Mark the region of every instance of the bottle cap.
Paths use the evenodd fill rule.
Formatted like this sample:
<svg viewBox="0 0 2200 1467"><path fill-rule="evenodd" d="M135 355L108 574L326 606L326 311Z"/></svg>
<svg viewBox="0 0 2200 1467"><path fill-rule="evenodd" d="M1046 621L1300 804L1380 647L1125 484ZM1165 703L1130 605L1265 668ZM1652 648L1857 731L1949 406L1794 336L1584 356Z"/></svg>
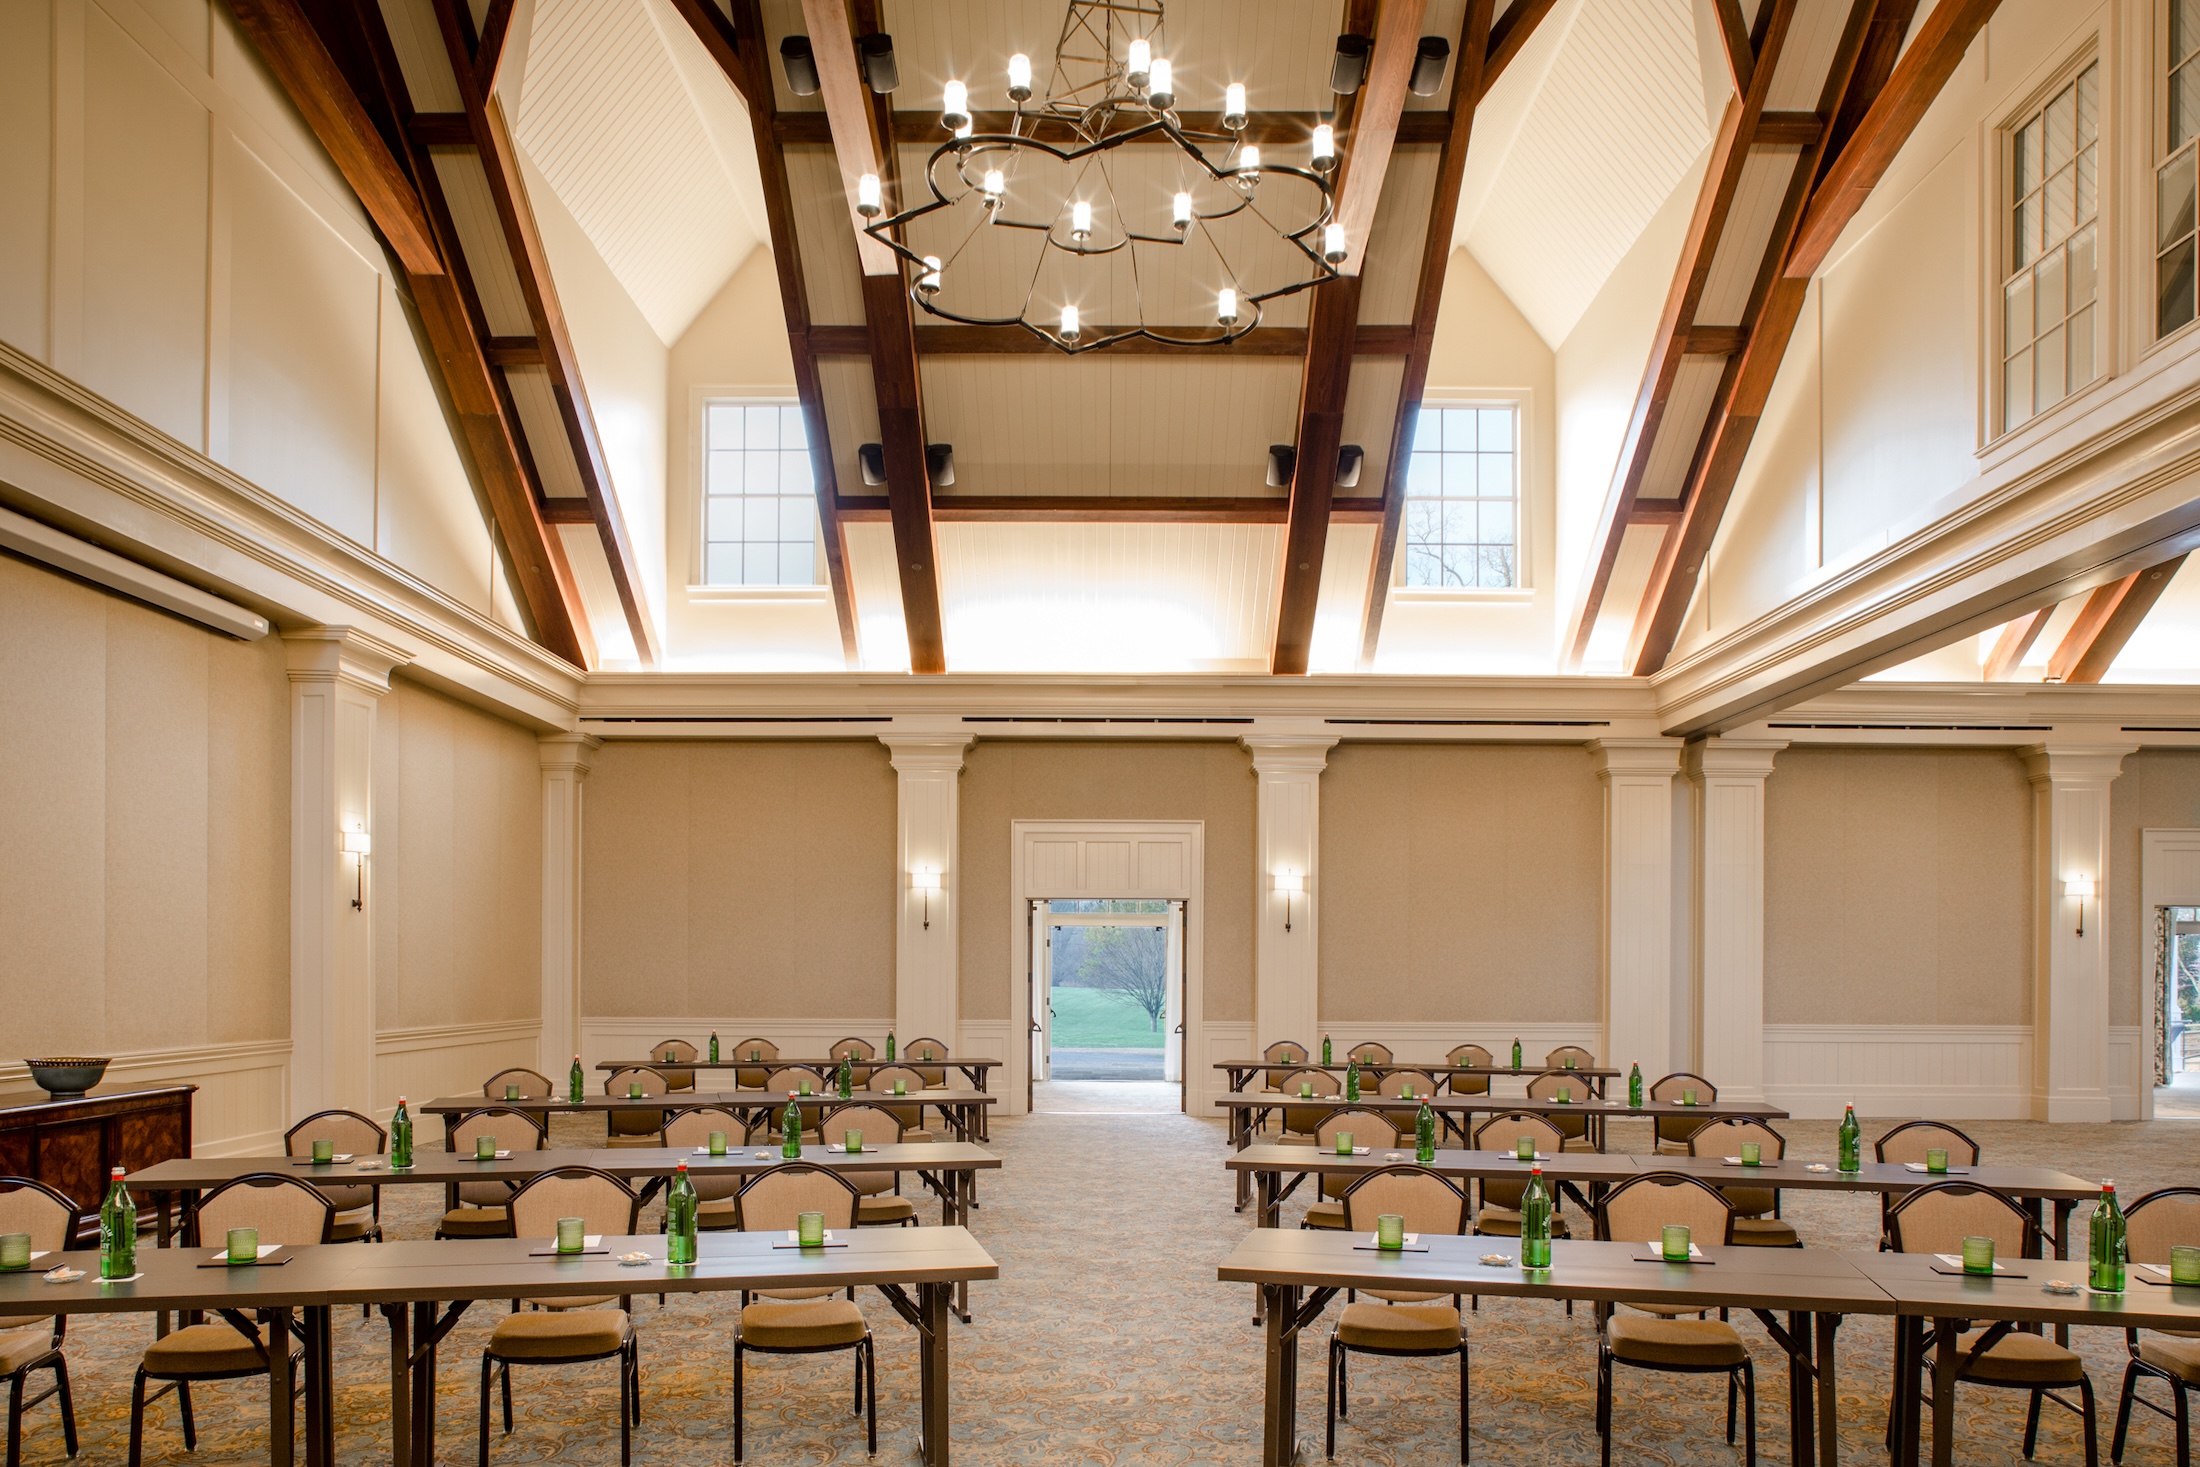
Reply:
<svg viewBox="0 0 2200 1467"><path fill-rule="evenodd" d="M118 1180L124 1177L125 1171L123 1167L117 1166L112 1168L111 1173L111 1177Z"/></svg>
<svg viewBox="0 0 2200 1467"><path fill-rule="evenodd" d="M2115 1190L2115 1185L2112 1180L2107 1179L2103 1179L2102 1184L2102 1190L2104 1194L2113 1194Z"/></svg>
<svg viewBox="0 0 2200 1467"><path fill-rule="evenodd" d="M677 1164L677 1171L684 1174L688 1169L688 1165L684 1159Z"/></svg>

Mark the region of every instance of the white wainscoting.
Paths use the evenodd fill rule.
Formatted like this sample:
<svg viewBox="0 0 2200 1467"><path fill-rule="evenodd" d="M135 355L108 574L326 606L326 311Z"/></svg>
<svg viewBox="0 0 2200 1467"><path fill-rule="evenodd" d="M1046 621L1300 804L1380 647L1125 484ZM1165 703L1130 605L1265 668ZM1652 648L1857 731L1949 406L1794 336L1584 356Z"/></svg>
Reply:
<svg viewBox="0 0 2200 1467"><path fill-rule="evenodd" d="M289 1069L292 1045L287 1039L140 1051L115 1055L102 1084L107 1089L145 1088L186 1082L199 1086L193 1100L193 1154L201 1156L227 1156L279 1152L289 1117ZM34 1101L46 1098L30 1081L26 1066L12 1062L0 1065L0 1102Z"/></svg>
<svg viewBox="0 0 2200 1467"><path fill-rule="evenodd" d="M894 1020L889 1016L824 1019L749 1019L726 1017L622 1017L584 1016L581 1022L583 1061L592 1089L600 1086L601 1075L593 1068L600 1062L640 1059L651 1053L651 1046L667 1038L686 1039L707 1055L708 1035L714 1031L721 1037L723 1058L736 1058L732 1045L754 1036L776 1045L781 1054L790 1058L821 1058L835 1042L848 1037L863 1037L881 1048ZM900 1041L921 1036L899 1035Z"/></svg>
<svg viewBox="0 0 2200 1467"><path fill-rule="evenodd" d="M1187 1114L1223 1118L1225 1113L1215 1107L1215 1100L1228 1092L1227 1078L1213 1067L1218 1063L1249 1058L1255 1053L1255 1024L1251 1021L1223 1021L1208 1019L1202 1027L1202 1052L1196 1062L1187 1067Z"/></svg>
<svg viewBox="0 0 2200 1467"><path fill-rule="evenodd" d="M541 1070L539 1054L541 1022L532 1020L421 1027L381 1031L377 1034L375 1068L376 1119L386 1124L400 1094L416 1102L435 1097L476 1093L494 1073L517 1066Z"/></svg>
<svg viewBox="0 0 2200 1467"><path fill-rule="evenodd" d="M1923 1115L1949 1119L2026 1119L2032 1117L2032 1028L2021 1026L1766 1025L1766 1077L1767 1099L1803 1118L1836 1118L1851 1101L1869 1116ZM2136 1026L2112 1026L2108 1034L2108 1073L2112 1119L2137 1119L2140 1113L2139 1066L2142 1030Z"/></svg>

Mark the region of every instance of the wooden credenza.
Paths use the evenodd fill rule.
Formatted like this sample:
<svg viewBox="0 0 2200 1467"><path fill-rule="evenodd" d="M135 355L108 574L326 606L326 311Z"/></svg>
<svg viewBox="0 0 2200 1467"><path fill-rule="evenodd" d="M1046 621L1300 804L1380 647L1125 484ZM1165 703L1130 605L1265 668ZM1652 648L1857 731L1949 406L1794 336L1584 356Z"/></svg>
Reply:
<svg viewBox="0 0 2200 1467"><path fill-rule="evenodd" d="M113 1166L134 1172L162 1161L191 1156L193 1084L111 1092L95 1091L79 1099L22 1103L0 1107L0 1175L31 1177L71 1198L89 1221L88 1233L80 1222L79 1237L97 1237L97 1216Z"/></svg>

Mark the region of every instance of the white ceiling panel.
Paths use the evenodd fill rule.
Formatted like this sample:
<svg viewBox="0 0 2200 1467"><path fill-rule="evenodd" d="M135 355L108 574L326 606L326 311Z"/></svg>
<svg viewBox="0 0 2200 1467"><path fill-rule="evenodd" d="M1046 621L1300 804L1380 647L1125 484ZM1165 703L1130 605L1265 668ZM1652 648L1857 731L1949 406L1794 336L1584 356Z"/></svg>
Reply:
<svg viewBox="0 0 2200 1467"><path fill-rule="evenodd" d="M1799 147L1755 148L1744 161L1735 195L1718 243L1695 318L1699 325L1738 325L1743 321L1770 239L1802 151Z"/></svg>
<svg viewBox="0 0 2200 1467"><path fill-rule="evenodd" d="M1773 80L1768 90L1766 108L1775 111L1816 111L1823 87L1852 7L1848 0L1798 0Z"/></svg>
<svg viewBox="0 0 2200 1467"><path fill-rule="evenodd" d="M839 492L847 497L883 493L883 488L864 485L857 460L857 446L881 440L871 364L867 357L819 357L817 365L821 396ZM935 429L932 434L934 441L942 441Z"/></svg>
<svg viewBox="0 0 2200 1467"><path fill-rule="evenodd" d="M1384 487L1400 395L1404 384L1405 358L1361 356L1354 359L1343 418L1340 443L1361 445L1366 455L1358 487L1340 494L1379 496Z"/></svg>
<svg viewBox="0 0 2200 1467"><path fill-rule="evenodd" d="M857 622L859 661L865 671L908 671L910 660L891 525L884 522L856 522L844 525L845 563L851 598Z"/></svg>
<svg viewBox="0 0 2200 1467"><path fill-rule="evenodd" d="M1385 177L1363 269L1360 320L1368 324L1400 324L1412 321L1430 215L1440 171L1440 147L1401 147L1394 152Z"/></svg>
<svg viewBox="0 0 2200 1467"><path fill-rule="evenodd" d="M430 155L491 335L533 337L533 322L512 261L494 199L480 161L470 149L438 149Z"/></svg>
<svg viewBox="0 0 2200 1467"><path fill-rule="evenodd" d="M547 370L541 367L514 367L505 370L505 378L545 495L554 498L585 498L586 490L577 470Z"/></svg>
<svg viewBox="0 0 2200 1467"><path fill-rule="evenodd" d="M449 63L431 0L380 0L379 4L396 59L414 110L456 112L463 106Z"/></svg>
<svg viewBox="0 0 2200 1467"><path fill-rule="evenodd" d="M561 525L554 527L572 569L598 653L599 667L631 669L639 666L636 649L598 532L594 525Z"/></svg>
<svg viewBox="0 0 2200 1467"><path fill-rule="evenodd" d="M866 319L861 296L861 269L837 156L829 145L788 145L784 149L793 226L802 264L813 324L863 325Z"/></svg>
<svg viewBox="0 0 2200 1467"><path fill-rule="evenodd" d="M1681 495L1703 426L1709 416L1727 362L1723 356L1683 355L1640 486L1640 497L1648 499L1671 499Z"/></svg>

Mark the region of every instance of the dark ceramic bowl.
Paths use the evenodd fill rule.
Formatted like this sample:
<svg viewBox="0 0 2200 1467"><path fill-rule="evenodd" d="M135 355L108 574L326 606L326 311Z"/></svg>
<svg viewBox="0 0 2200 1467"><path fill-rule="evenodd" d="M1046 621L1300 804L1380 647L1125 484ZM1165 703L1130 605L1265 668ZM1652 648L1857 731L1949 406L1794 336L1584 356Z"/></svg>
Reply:
<svg viewBox="0 0 2200 1467"><path fill-rule="evenodd" d="M81 1098L88 1090L99 1083L112 1059L105 1058L68 1057L26 1058L25 1063L34 1082L56 1100Z"/></svg>

